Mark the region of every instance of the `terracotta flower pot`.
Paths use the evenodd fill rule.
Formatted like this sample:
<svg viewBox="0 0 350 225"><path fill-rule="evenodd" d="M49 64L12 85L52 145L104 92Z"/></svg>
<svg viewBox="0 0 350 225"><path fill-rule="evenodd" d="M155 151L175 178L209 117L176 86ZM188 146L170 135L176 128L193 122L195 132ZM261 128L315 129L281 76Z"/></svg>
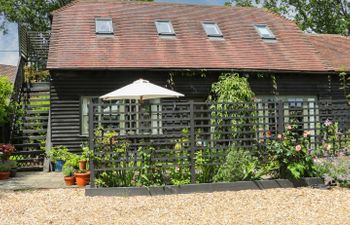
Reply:
<svg viewBox="0 0 350 225"><path fill-rule="evenodd" d="M89 183L90 179L90 173L88 172L84 173L76 173L74 174L76 179L76 184L80 187L84 187Z"/></svg>
<svg viewBox="0 0 350 225"><path fill-rule="evenodd" d="M6 171L8 172L0 172L0 180L8 179L10 176L10 171Z"/></svg>
<svg viewBox="0 0 350 225"><path fill-rule="evenodd" d="M75 184L75 177L73 176L65 176L64 179L66 186L71 186Z"/></svg>
<svg viewBox="0 0 350 225"><path fill-rule="evenodd" d="M86 170L86 165L87 161L85 160L80 160L79 163L79 169L82 170Z"/></svg>

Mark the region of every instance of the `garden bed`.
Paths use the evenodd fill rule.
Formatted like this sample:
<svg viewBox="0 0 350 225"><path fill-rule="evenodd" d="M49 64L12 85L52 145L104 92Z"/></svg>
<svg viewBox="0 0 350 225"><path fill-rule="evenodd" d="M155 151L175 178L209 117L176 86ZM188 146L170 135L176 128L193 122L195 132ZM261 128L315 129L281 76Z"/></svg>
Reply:
<svg viewBox="0 0 350 225"><path fill-rule="evenodd" d="M184 194L202 192L234 191L247 190L262 189L281 188L285 188L302 187L320 184L324 184L323 183L322 179L318 178L310 177L312 178L304 178L300 180L295 181L286 179L262 180L252 181L242 181L226 183L212 183L192 184L182 185L180 186L170 185L154 187L120 187L98 188L92 188L89 186L86 187L85 192L85 196L146 196L174 194Z"/></svg>

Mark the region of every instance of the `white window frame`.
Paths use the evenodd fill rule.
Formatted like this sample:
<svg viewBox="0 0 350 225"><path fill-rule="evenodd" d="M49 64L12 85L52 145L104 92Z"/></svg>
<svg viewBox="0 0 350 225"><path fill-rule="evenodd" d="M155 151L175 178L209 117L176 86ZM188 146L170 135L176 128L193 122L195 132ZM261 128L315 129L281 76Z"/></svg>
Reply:
<svg viewBox="0 0 350 225"><path fill-rule="evenodd" d="M257 24L256 23L255 28L262 39L272 40L276 40L276 38L272 31L269 28L266 24ZM263 28L268 34L266 34L263 32L262 31Z"/></svg>
<svg viewBox="0 0 350 225"><path fill-rule="evenodd" d="M223 35L217 23L216 22L208 21L204 21L206 22L202 22L202 24L203 28L206 33L208 37L216 37L220 38L221 37L222 39ZM210 33L209 30L208 26L212 26L216 31L215 35L214 33Z"/></svg>
<svg viewBox="0 0 350 225"><path fill-rule="evenodd" d="M315 130L315 124L318 119L318 106L316 105L317 97L315 96L261 96L256 96L257 101L258 105L259 123L262 124L270 122L265 120L269 119L267 114L269 109L263 110L266 105L263 106L262 103L259 104L260 101L266 103L269 99L276 101L280 100L284 102L284 115L289 115L290 111L289 112L290 106L288 106L294 102L295 104L302 103L298 106L303 110L301 117L303 118L303 129L310 131L310 135L312 136L311 141L315 141L314 136L316 135ZM268 131L270 128L266 126L262 128L260 124L259 129ZM289 124L288 117L284 117L284 123ZM308 102L308 106L305 105L304 102Z"/></svg>
<svg viewBox="0 0 350 225"><path fill-rule="evenodd" d="M88 105L92 103L93 96L81 96L80 99L80 134L83 136L88 136L89 134L89 110Z"/></svg>
<svg viewBox="0 0 350 225"><path fill-rule="evenodd" d="M114 33L113 28L113 23L112 18L95 18L95 30L96 34L106 34L104 35L112 34ZM98 23L100 22L104 22L108 23L107 28L108 26L108 30L99 30L98 27L99 29Z"/></svg>
<svg viewBox="0 0 350 225"><path fill-rule="evenodd" d="M177 35L176 34L174 30L173 26L170 20L156 20L155 23L156 28L158 33L158 35L173 36ZM167 24L169 29L167 30L169 31L162 31L161 28L161 24L163 23Z"/></svg>

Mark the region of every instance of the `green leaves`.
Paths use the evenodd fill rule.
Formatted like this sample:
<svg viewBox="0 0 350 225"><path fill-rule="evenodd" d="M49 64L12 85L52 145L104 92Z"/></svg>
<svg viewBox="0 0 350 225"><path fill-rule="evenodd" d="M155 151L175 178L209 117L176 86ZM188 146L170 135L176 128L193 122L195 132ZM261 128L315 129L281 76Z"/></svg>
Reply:
<svg viewBox="0 0 350 225"><path fill-rule="evenodd" d="M214 177L214 181L217 182L223 181L228 182L238 181L245 180L254 180L258 179L261 174L257 172L258 170L258 163L257 159L251 156L249 152L243 149L237 148L235 146L231 146L225 162L219 169L217 173Z"/></svg>
<svg viewBox="0 0 350 225"><path fill-rule="evenodd" d="M301 29L305 31L320 33L337 34L350 35L350 1L346 0L270 0L235 0L235 5L239 6L258 7L263 7L280 14L288 18L293 18ZM232 4L232 0L227 3L228 5Z"/></svg>
<svg viewBox="0 0 350 225"><path fill-rule="evenodd" d="M9 79L5 76L0 76L0 124L3 124L9 121L9 117L10 115L13 111L14 107L14 103L12 102L11 101L11 97L13 89L13 86Z"/></svg>

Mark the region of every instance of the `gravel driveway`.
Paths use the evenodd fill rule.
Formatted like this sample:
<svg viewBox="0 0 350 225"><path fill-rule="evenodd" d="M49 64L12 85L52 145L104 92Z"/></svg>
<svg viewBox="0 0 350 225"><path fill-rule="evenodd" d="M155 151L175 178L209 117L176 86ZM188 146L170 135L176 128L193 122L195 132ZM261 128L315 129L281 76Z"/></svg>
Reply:
<svg viewBox="0 0 350 225"><path fill-rule="evenodd" d="M350 190L337 188L332 190L319 190L308 188L299 189L286 189L252 190L232 192L199 193L195 194L175 195L148 197L85 197L83 189L57 189L14 192L10 191L0 191L0 224L121 224L350 224Z"/></svg>

